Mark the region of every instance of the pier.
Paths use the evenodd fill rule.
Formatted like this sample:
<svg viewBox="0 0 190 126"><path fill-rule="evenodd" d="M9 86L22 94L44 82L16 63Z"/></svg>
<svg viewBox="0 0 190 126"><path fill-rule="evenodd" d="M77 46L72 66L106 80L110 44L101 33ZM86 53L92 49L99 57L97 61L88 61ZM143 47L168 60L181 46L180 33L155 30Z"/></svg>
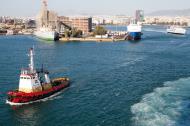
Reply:
<svg viewBox="0 0 190 126"><path fill-rule="evenodd" d="M74 41L81 42L114 42L125 41L125 39L121 38L120 39L118 38L113 39L115 38L98 38L92 37L88 37L86 38L61 38L60 41L65 42L76 42Z"/></svg>

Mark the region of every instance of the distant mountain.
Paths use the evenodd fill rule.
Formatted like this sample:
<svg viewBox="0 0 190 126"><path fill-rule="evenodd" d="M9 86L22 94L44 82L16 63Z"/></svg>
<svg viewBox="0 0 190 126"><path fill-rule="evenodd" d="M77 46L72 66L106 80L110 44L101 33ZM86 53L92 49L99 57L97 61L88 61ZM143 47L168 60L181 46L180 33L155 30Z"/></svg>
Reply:
<svg viewBox="0 0 190 126"><path fill-rule="evenodd" d="M185 9L183 10L163 10L157 11L147 14L147 16L190 16L190 9Z"/></svg>

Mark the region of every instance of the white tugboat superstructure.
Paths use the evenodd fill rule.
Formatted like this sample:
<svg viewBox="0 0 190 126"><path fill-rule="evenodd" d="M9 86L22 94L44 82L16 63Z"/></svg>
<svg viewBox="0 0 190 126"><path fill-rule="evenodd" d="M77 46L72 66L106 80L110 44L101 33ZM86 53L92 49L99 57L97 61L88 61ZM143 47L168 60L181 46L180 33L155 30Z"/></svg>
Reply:
<svg viewBox="0 0 190 126"><path fill-rule="evenodd" d="M33 49L32 47L29 52L29 55L27 55L31 58L30 59L29 69L22 69L21 71L19 85L19 91L25 92L28 93L33 92L37 92L42 91L42 87L37 73L36 72L34 65L34 56L33 58L34 54Z"/></svg>

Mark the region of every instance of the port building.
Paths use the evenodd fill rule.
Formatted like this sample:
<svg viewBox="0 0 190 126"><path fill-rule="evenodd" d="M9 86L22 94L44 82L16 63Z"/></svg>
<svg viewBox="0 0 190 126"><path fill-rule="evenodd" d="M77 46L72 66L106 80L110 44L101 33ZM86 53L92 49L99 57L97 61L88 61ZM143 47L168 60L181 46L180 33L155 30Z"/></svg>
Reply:
<svg viewBox="0 0 190 126"><path fill-rule="evenodd" d="M59 22L61 22L67 26L71 27L72 29L74 28L78 30L80 30L84 33L82 34L87 34L92 31L92 18L90 17L68 17L62 16L60 17L59 18Z"/></svg>
<svg viewBox="0 0 190 126"><path fill-rule="evenodd" d="M74 28L83 32L83 34L87 34L92 31L92 18L90 17L74 17L58 16L58 14L56 12L48 10L47 7L47 1L45 0L43 0L43 3L40 12L37 17L37 27L47 27L51 28L60 32L62 31L62 33L65 29L69 29L69 30Z"/></svg>

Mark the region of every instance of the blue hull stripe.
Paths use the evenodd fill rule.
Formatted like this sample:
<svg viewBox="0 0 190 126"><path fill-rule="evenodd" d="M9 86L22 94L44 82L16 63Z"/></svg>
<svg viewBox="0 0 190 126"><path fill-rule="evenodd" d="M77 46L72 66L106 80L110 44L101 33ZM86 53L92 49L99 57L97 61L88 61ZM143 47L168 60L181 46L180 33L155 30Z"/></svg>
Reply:
<svg viewBox="0 0 190 126"><path fill-rule="evenodd" d="M135 38L139 38L137 39L141 38L141 34L142 36L141 32L131 32L129 33L130 37Z"/></svg>

